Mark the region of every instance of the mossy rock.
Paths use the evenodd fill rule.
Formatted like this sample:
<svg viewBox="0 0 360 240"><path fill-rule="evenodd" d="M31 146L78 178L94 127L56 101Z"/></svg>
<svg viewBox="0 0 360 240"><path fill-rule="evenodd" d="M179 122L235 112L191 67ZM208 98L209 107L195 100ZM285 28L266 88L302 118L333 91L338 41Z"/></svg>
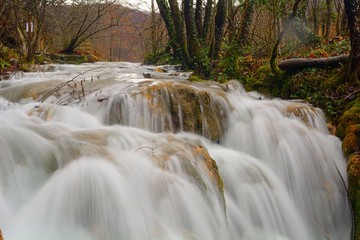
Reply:
<svg viewBox="0 0 360 240"><path fill-rule="evenodd" d="M223 136L227 123L227 116L225 111L223 111L221 104L213 100L210 92L206 90L201 90L185 84L168 82L164 82L149 87L147 91L143 92L144 96L151 100L152 97L162 95L164 91L168 93L169 101L169 105L172 122L172 130L169 123L168 129L176 132L181 131L196 133L205 137L217 143ZM168 106L160 106L161 102L156 106L154 106L154 110L158 111ZM166 100L164 104L168 104Z"/></svg>
<svg viewBox="0 0 360 240"><path fill-rule="evenodd" d="M348 156L356 152L360 152L360 124L354 124L356 125L352 125L347 128L347 132L345 138L344 138L342 143L342 147L344 154Z"/></svg>
<svg viewBox="0 0 360 240"><path fill-rule="evenodd" d="M222 202L225 213L226 211L226 207L224 193L224 184L216 162L210 155L206 147L201 144L188 141L180 141L177 139L169 136L166 143L159 145L157 149L151 150L151 154L158 165L160 167L164 170L170 170L174 171L174 166L171 166L171 161L177 159L181 165L175 165L181 167L182 172L187 176L189 180L195 184L202 192L207 193L209 189L205 179L208 177L211 181L213 185L211 186L216 186L216 191ZM201 173L205 173L206 177Z"/></svg>
<svg viewBox="0 0 360 240"><path fill-rule="evenodd" d="M204 82L208 80L205 80L198 76L194 75L190 76L188 80L192 82Z"/></svg>
<svg viewBox="0 0 360 240"><path fill-rule="evenodd" d="M36 56L35 54L35 59L34 59L36 64L42 64L51 63L52 61L49 55L47 54L37 54Z"/></svg>
<svg viewBox="0 0 360 240"><path fill-rule="evenodd" d="M348 189L350 200L351 200L354 217L355 225L355 235L354 239L359 240L360 238L360 223L360 210L360 155L358 154L354 154L349 157L348 166L347 164L348 180Z"/></svg>
<svg viewBox="0 0 360 240"><path fill-rule="evenodd" d="M193 152L198 156L206 163L207 169L209 171L209 175L213 182L217 185L219 191L223 196L224 192L224 184L218 169L218 167L214 159L212 159L205 147L201 146L202 145L198 145L193 147Z"/></svg>
<svg viewBox="0 0 360 240"><path fill-rule="evenodd" d="M286 111L288 116L293 116L299 119L300 119L305 123L309 125L311 125L311 118L313 115L317 115L317 113L316 109L312 106L294 102L294 103L288 106L287 107Z"/></svg>
<svg viewBox="0 0 360 240"><path fill-rule="evenodd" d="M336 134L340 139L344 139L344 138L349 130L347 129L351 126L355 124L360 124L360 101L357 99L350 109L349 109L346 111L344 113L341 117L338 124Z"/></svg>

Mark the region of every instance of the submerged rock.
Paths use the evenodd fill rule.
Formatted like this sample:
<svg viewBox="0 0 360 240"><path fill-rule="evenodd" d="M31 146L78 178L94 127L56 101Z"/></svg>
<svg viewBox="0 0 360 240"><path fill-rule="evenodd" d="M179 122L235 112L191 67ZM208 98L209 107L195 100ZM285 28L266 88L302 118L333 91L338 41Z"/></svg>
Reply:
<svg viewBox="0 0 360 240"><path fill-rule="evenodd" d="M205 146L200 143L196 143L189 140L182 141L182 140L168 136L167 138L167 142L163 144L159 144L156 148L148 148L142 149L151 154L153 159L162 170L170 171L183 172L187 178L206 194L207 192L212 191L218 196L222 204L224 212L226 212L226 208L224 192L224 184L216 162L210 155Z"/></svg>
<svg viewBox="0 0 360 240"><path fill-rule="evenodd" d="M312 126L314 125L313 122L314 120L318 115L317 109L310 105L306 105L302 103L296 103L296 102L288 106L286 110L289 117L292 116L297 118L301 120L308 125Z"/></svg>

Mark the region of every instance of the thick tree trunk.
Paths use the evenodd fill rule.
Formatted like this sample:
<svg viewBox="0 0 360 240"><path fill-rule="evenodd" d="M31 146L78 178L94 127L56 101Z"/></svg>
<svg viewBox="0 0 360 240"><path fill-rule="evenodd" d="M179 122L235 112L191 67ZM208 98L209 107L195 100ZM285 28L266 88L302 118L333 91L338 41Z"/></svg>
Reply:
<svg viewBox="0 0 360 240"><path fill-rule="evenodd" d="M213 0L207 0L206 7L205 6L205 11L204 22L203 29L202 34L203 32L202 39L204 43L207 41L210 34L210 30L212 18L213 12Z"/></svg>
<svg viewBox="0 0 360 240"><path fill-rule="evenodd" d="M325 34L325 38L328 39L329 39L330 35L331 19L332 11L331 0L326 0L327 11L326 15L326 19Z"/></svg>
<svg viewBox="0 0 360 240"><path fill-rule="evenodd" d="M198 58L200 53L200 49L197 31L195 21L193 9L193 0L184 0L184 15L186 28L186 32L188 43L188 51L190 55L191 58Z"/></svg>
<svg viewBox="0 0 360 240"><path fill-rule="evenodd" d="M189 55L187 43L183 18L180 12L177 0L169 0L170 9L172 14L172 18L174 23L175 31L180 49L184 63L185 67L189 67L192 68L192 62Z"/></svg>
<svg viewBox="0 0 360 240"><path fill-rule="evenodd" d="M203 1L201 0L196 0L195 17L195 21L197 32L199 37L202 37L203 33L203 24L202 20L203 14Z"/></svg>
<svg viewBox="0 0 360 240"><path fill-rule="evenodd" d="M174 58L178 59L181 58L181 53L179 53L179 45L178 41L176 37L175 31L174 24L172 20L170 9L166 1L164 0L156 0L161 16L165 24L170 40L170 45L173 51L173 54Z"/></svg>
<svg viewBox="0 0 360 240"><path fill-rule="evenodd" d="M248 41L249 30L252 20L252 16L254 4L254 0L245 0L243 13L241 17L241 22L239 31L237 37L238 45L239 43L240 47L245 45Z"/></svg>
<svg viewBox="0 0 360 240"><path fill-rule="evenodd" d="M219 0L217 6L217 10L215 18L215 30L214 43L211 55L213 58L217 59L219 56L220 51L223 37L224 29L227 16L227 1L229 0Z"/></svg>
<svg viewBox="0 0 360 240"><path fill-rule="evenodd" d="M278 65L279 68L284 71L297 71L302 70L308 68L327 68L340 67L344 65L347 61L349 59L349 55L347 54L346 54L338 56L325 58L297 58L282 60Z"/></svg>
<svg viewBox="0 0 360 240"><path fill-rule="evenodd" d="M344 0L345 9L346 11L350 36L351 44L351 49L348 69L346 77L346 81L352 82L359 81L360 63L360 0Z"/></svg>

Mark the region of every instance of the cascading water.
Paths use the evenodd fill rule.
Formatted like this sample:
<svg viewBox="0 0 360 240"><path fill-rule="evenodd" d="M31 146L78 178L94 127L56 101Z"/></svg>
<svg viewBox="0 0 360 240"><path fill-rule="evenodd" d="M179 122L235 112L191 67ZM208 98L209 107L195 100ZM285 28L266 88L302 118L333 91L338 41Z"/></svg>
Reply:
<svg viewBox="0 0 360 240"><path fill-rule="evenodd" d="M54 72L26 73L22 77L0 82L0 137L0 227L6 240L57 239L115 239L165 239L264 240L285 239L312 240L327 239L336 240L351 239L351 215L346 194L346 164L341 151L339 140L328 133L321 111L303 103L278 100L263 100L254 93L246 93L235 80L223 85L212 83L190 83L181 75L152 72L153 68L129 63L98 63L79 65L55 65ZM69 81L60 88L55 89L62 81ZM142 78L145 71L152 79Z"/></svg>

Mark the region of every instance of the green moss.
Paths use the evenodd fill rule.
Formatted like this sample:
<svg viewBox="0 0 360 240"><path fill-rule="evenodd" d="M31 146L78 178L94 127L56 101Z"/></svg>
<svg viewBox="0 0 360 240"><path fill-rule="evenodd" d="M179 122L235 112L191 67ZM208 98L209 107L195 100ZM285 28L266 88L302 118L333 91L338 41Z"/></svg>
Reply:
<svg viewBox="0 0 360 240"><path fill-rule="evenodd" d="M35 59L34 59L36 64L43 64L52 62L51 58L46 54L37 54L36 56L35 54Z"/></svg>
<svg viewBox="0 0 360 240"><path fill-rule="evenodd" d="M322 109L324 112L328 120L337 124L338 120L345 108L347 102L352 101L344 99L344 96L349 95L347 86L340 85L335 89L323 88L322 84L324 80L337 73L337 70L308 69L297 73L289 75L285 78L281 86L281 92L280 97L287 99L301 99L312 104L314 106Z"/></svg>
<svg viewBox="0 0 360 240"><path fill-rule="evenodd" d="M201 77L194 75L192 75L188 80L192 82L204 82L208 80L206 80L201 78Z"/></svg>
<svg viewBox="0 0 360 240"><path fill-rule="evenodd" d="M352 154L349 159L347 168L348 174L348 189L349 197L351 201L353 210L355 225L355 238L353 239L359 240L360 238L360 184L360 155L356 154Z"/></svg>
<svg viewBox="0 0 360 240"><path fill-rule="evenodd" d="M360 150L360 124L354 124L356 125L352 125L347 128L347 133L342 143L342 147L344 154L348 156L356 152L359 152Z"/></svg>
<svg viewBox="0 0 360 240"><path fill-rule="evenodd" d="M340 139L344 139L344 137L345 137L349 127L355 124L359 124L360 122L360 100L357 99L353 104L351 107L351 108L344 112L344 113L341 117L338 124L336 134Z"/></svg>

